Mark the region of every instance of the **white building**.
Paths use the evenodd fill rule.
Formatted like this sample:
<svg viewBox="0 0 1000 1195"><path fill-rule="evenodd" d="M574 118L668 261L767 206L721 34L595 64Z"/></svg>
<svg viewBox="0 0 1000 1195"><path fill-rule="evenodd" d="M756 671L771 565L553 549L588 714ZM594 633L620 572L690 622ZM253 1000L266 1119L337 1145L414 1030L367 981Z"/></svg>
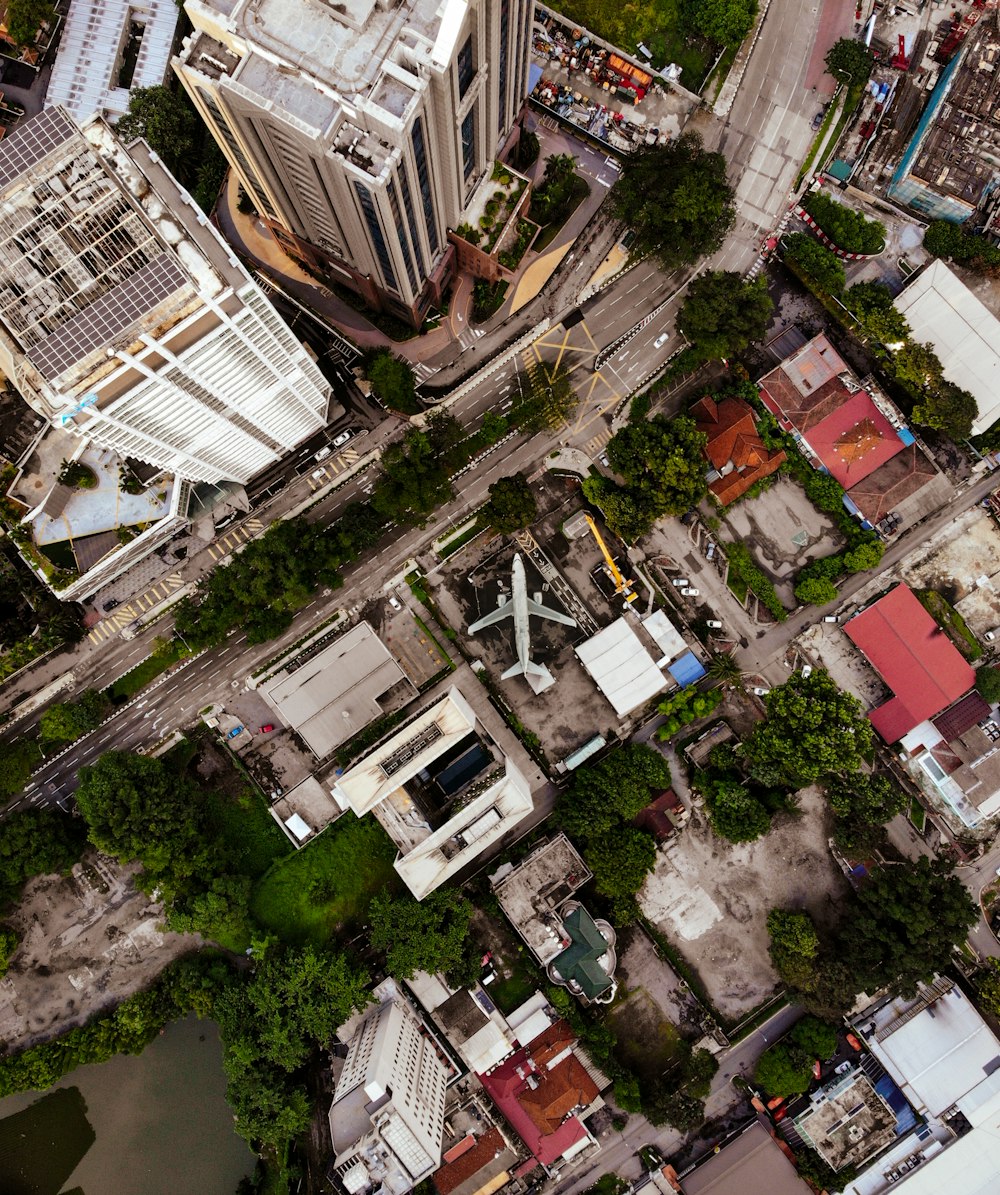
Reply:
<svg viewBox="0 0 1000 1195"><path fill-rule="evenodd" d="M142 141L125 151L102 120L92 119L82 132L61 108L50 108L17 127L0 142L0 366L29 404L53 423L101 446L199 482L247 481L326 425L330 390L316 366L200 211Z"/></svg>
<svg viewBox="0 0 1000 1195"><path fill-rule="evenodd" d="M349 1195L375 1190L388 1195L402 1195L436 1170L441 1163L446 1087L452 1068L403 995L389 979L375 993L379 1001L355 1027L344 1065L338 1078L328 1118L334 1149L334 1164Z"/></svg>
<svg viewBox="0 0 1000 1195"><path fill-rule="evenodd" d="M153 87L162 84L170 68L170 57L178 16L176 0L132 0L126 5L114 0L74 0L67 14L46 95L47 106L62 106L78 121L96 114L113 120L127 112L132 89Z"/></svg>
<svg viewBox="0 0 1000 1195"><path fill-rule="evenodd" d="M495 740L500 728L491 735L464 695L452 686L444 696L412 719L333 782L332 795L339 805L360 817L372 811L400 851L394 865L417 900L424 897L502 839L534 809L529 782Z"/></svg>
<svg viewBox="0 0 1000 1195"><path fill-rule="evenodd" d="M446 234L461 223L480 183L492 191L490 176L495 157L511 133L526 91L534 3L529 0L356 0L346 4L315 0L189 0L184 7L195 29L173 65L253 202L286 250L311 267L403 317L419 322L450 280L454 255Z"/></svg>

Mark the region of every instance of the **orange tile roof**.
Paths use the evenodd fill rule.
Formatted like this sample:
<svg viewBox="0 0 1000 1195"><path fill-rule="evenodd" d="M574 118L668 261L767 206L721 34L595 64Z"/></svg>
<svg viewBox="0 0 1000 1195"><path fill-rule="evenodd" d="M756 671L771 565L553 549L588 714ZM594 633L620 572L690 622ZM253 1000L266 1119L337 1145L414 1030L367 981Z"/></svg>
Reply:
<svg viewBox="0 0 1000 1195"><path fill-rule="evenodd" d="M599 1094L596 1085L575 1055L571 1054L550 1070L541 1070L534 1073L539 1085L534 1088L529 1087L518 1097L518 1101L537 1129L544 1134L555 1133L567 1115L577 1108L588 1106Z"/></svg>
<svg viewBox="0 0 1000 1195"><path fill-rule="evenodd" d="M717 404L711 397L703 397L690 409L699 430L709 436L704 452L714 468L720 471L731 463L733 469L711 483L709 488L724 505L733 502L758 481L774 473L786 459L784 451L768 449L759 435L753 410L745 401L727 397Z"/></svg>
<svg viewBox="0 0 1000 1195"><path fill-rule="evenodd" d="M435 1186L440 1195L448 1195L490 1162L507 1146L497 1127L492 1127L481 1136L472 1148L468 1149L452 1162L439 1168L432 1177Z"/></svg>

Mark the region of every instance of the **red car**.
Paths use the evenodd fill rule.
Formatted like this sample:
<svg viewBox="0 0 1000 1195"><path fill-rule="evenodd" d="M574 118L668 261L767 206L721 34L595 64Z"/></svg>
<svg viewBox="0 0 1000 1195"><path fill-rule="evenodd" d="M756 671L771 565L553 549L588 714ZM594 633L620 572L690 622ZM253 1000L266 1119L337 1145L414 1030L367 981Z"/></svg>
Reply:
<svg viewBox="0 0 1000 1195"><path fill-rule="evenodd" d="M257 732L262 734L270 732L274 730L273 724L267 724L259 727Z"/></svg>

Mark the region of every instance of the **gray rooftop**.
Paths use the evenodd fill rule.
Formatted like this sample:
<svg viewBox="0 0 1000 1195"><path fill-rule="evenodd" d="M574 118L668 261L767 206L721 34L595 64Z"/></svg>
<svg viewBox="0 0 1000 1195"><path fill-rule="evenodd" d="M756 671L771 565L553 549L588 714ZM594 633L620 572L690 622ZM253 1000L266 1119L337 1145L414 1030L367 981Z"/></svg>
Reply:
<svg viewBox="0 0 1000 1195"><path fill-rule="evenodd" d="M591 872L565 834L558 834L555 838L539 847L509 874L494 885L494 891L502 910L540 961L546 964L562 950L562 922L555 910L591 878Z"/></svg>

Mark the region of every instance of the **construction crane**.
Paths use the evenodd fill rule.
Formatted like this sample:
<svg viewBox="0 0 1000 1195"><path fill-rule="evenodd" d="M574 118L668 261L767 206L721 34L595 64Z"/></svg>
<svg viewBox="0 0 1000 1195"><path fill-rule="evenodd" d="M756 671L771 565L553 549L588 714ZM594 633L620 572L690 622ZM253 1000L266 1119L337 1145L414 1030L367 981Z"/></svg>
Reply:
<svg viewBox="0 0 1000 1195"><path fill-rule="evenodd" d="M591 514L585 514L585 520L600 549L605 561L605 569L610 579L615 583L615 593L624 596L626 602L630 603L636 601L639 595L632 590L634 582L625 578L618 568Z"/></svg>

